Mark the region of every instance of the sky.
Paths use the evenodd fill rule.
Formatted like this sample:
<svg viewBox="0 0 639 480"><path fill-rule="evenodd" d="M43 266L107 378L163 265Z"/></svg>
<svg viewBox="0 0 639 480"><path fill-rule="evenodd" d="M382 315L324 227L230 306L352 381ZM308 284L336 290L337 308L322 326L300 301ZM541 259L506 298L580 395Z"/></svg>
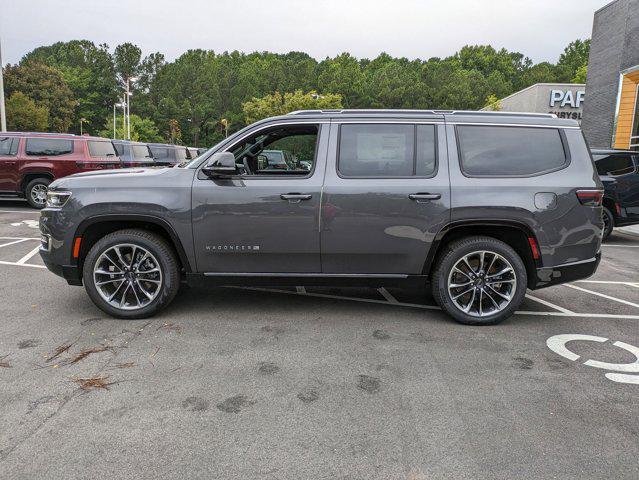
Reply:
<svg viewBox="0 0 639 480"><path fill-rule="evenodd" d="M427 59L452 55L466 44L487 44L520 52L537 62L546 61L556 62L562 51L572 40L590 38L594 12L610 0L273 0L13 0L0 0L0 34L3 63L17 63L24 54L39 46L75 39L88 39L97 44L106 43L112 48L125 41L137 44L145 54L160 51L170 62L189 49L201 48L222 52L227 50L276 52L303 51L318 59L348 52L359 58L374 58L382 52L398 57Z"/></svg>

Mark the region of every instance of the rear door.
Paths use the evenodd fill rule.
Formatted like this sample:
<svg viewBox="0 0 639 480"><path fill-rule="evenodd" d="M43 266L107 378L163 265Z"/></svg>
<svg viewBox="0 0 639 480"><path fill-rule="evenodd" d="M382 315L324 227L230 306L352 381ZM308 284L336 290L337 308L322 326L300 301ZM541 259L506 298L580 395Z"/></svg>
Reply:
<svg viewBox="0 0 639 480"><path fill-rule="evenodd" d="M431 246L436 235L450 221L450 189L444 119L434 117L430 120L385 122L341 121L332 124L326 177L322 198L321 231L322 271L326 274L408 275L422 273Z"/></svg>
<svg viewBox="0 0 639 480"><path fill-rule="evenodd" d="M0 192L11 193L16 193L19 189L18 159L17 156L20 139L19 137L13 137L9 136L5 137L0 136Z"/></svg>
<svg viewBox="0 0 639 480"><path fill-rule="evenodd" d="M639 220L639 173L637 161L637 156L627 153L619 153L607 155L595 155L595 164L602 181L609 189L611 185L615 188L620 207L625 210L628 219Z"/></svg>

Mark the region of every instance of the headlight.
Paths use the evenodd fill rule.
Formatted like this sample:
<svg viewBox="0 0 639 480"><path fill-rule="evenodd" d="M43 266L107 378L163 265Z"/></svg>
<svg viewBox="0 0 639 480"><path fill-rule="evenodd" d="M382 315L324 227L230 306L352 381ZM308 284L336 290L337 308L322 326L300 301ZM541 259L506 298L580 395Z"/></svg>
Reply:
<svg viewBox="0 0 639 480"><path fill-rule="evenodd" d="M72 194L71 192L65 191L48 191L47 194L46 208L62 208L68 201Z"/></svg>

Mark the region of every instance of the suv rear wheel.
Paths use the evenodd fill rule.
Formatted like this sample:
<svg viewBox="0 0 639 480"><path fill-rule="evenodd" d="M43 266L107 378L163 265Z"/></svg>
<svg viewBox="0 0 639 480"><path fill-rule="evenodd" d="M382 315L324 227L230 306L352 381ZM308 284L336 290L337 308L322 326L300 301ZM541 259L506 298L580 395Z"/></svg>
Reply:
<svg viewBox="0 0 639 480"><path fill-rule="evenodd" d="M433 296L442 309L460 323L471 325L493 325L501 322L509 317L519 308L525 296L527 287L527 273L523 261L515 251L506 243L490 237L468 237L449 244L437 263L432 284Z"/></svg>
<svg viewBox="0 0 639 480"><path fill-rule="evenodd" d="M603 240L605 240L609 238L614 228L615 224L615 220L613 215L611 211L607 207L603 207L603 219L604 223Z"/></svg>
<svg viewBox="0 0 639 480"><path fill-rule="evenodd" d="M52 180L45 178L37 178L30 181L25 188L25 196L29 204L34 208L41 209L46 206L47 189Z"/></svg>
<svg viewBox="0 0 639 480"><path fill-rule="evenodd" d="M123 230L106 235L92 247L85 260L83 270L83 281L87 292L92 300L101 310L114 317L128 319L146 318L153 315L168 305L174 298L179 288L180 281L178 265L174 252L164 239L150 232L143 230Z"/></svg>

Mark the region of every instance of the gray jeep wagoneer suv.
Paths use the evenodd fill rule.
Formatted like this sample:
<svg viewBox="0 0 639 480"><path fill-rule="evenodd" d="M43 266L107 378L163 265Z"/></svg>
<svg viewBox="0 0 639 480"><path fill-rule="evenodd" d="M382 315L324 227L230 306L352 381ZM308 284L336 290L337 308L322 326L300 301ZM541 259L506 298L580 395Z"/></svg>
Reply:
<svg viewBox="0 0 639 480"><path fill-rule="evenodd" d="M196 159L173 168L88 172L54 181L48 193L48 204L41 214L42 256L48 268L74 285L84 285L89 296L104 312L119 318L145 318L165 308L177 294L181 282L226 285L350 285L399 286L412 283L429 284L437 304L458 321L469 324L494 324L509 317L520 305L527 291L591 276L599 265L602 230L602 187L578 123L549 115L430 111L339 111L305 111L263 120L236 133ZM264 150L287 152L292 164L286 169L268 168Z"/></svg>

